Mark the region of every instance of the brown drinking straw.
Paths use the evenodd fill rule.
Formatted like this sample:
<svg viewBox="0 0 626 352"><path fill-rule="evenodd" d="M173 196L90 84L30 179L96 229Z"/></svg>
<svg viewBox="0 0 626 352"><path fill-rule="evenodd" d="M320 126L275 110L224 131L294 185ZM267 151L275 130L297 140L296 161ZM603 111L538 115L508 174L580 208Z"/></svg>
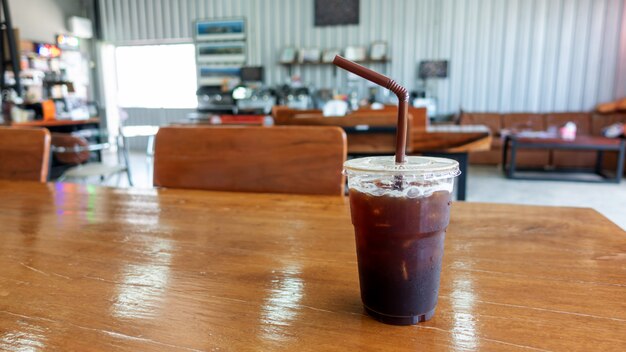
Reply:
<svg viewBox="0 0 626 352"><path fill-rule="evenodd" d="M407 89L401 86L392 79L374 71L344 58L342 56L336 55L333 61L334 64L365 79L377 84L395 93L399 101L396 140L396 148L395 159L396 163L405 163L405 158L407 135L407 114L409 95Z"/></svg>

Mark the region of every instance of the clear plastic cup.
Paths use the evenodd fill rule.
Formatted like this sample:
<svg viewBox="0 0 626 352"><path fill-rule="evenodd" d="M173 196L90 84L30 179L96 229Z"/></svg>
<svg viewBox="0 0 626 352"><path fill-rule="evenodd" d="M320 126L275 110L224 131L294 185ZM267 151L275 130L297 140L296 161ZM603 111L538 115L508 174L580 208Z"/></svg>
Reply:
<svg viewBox="0 0 626 352"><path fill-rule="evenodd" d="M382 322L397 325L409 325L428 320L433 316L437 302L446 228L449 224L451 197L454 185L454 178L460 174L458 162L443 158L408 156L403 164L396 164L393 156L384 156L347 160L344 165L348 180L352 220L355 229L361 296L367 314Z"/></svg>

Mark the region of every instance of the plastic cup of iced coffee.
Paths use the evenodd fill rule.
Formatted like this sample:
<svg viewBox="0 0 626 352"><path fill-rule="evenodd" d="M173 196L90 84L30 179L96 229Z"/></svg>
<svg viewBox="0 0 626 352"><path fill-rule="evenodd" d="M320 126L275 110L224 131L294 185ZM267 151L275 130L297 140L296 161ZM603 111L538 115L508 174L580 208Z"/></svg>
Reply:
<svg viewBox="0 0 626 352"><path fill-rule="evenodd" d="M374 318L385 323L397 325L410 325L429 320L434 314L437 303L446 229L449 223L451 200L455 177L460 174L458 162L450 159L429 157L407 156L404 163L398 164L392 155L348 160L344 165L348 180L352 222L355 230L361 298L366 312Z"/></svg>

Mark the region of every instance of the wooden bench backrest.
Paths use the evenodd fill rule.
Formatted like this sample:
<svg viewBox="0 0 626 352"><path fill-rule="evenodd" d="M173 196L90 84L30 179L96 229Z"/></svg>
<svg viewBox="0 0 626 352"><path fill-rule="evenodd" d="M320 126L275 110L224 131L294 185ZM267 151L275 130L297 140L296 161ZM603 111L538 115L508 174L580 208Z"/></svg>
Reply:
<svg viewBox="0 0 626 352"><path fill-rule="evenodd" d="M47 129L39 128L28 128L0 127L0 179L46 182L48 176L49 166L51 137Z"/></svg>
<svg viewBox="0 0 626 352"><path fill-rule="evenodd" d="M281 126L274 127L165 127L160 129L156 137L154 168L154 185L164 187L201 189L227 191L343 195L344 188L343 164L346 158L346 135L339 127Z"/></svg>

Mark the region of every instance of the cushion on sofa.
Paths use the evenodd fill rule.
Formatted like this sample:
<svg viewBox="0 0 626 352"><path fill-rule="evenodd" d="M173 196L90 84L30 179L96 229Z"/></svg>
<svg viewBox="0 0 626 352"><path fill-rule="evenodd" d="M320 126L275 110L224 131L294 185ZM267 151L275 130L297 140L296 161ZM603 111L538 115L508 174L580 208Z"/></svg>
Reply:
<svg viewBox="0 0 626 352"><path fill-rule="evenodd" d="M574 151L552 150L552 165L558 168L590 168L595 165L596 153L587 151ZM558 128L569 122L575 123L577 127L577 135L591 135L591 124L592 114L581 112L566 112L564 113L549 113L545 115L547 129L553 126Z"/></svg>
<svg viewBox="0 0 626 352"><path fill-rule="evenodd" d="M541 131L546 130L545 119L543 114L529 113L510 113L502 115L502 122L503 128L508 129L514 131L525 131L523 130Z"/></svg>
<svg viewBox="0 0 626 352"><path fill-rule="evenodd" d="M459 120L459 124L464 125L484 125L488 127L491 131L494 136L498 136L502 128L501 114L497 113L474 113L462 112Z"/></svg>
<svg viewBox="0 0 626 352"><path fill-rule="evenodd" d="M600 114L593 114L592 119L592 135L600 136L602 129L612 124L617 123L626 123L626 112L622 113Z"/></svg>
<svg viewBox="0 0 626 352"><path fill-rule="evenodd" d="M568 122L572 122L576 124L577 128L577 135L591 135L591 113L585 113L567 112L565 113L550 113L545 115L546 123L546 128L549 129L553 126L557 128L561 127Z"/></svg>

